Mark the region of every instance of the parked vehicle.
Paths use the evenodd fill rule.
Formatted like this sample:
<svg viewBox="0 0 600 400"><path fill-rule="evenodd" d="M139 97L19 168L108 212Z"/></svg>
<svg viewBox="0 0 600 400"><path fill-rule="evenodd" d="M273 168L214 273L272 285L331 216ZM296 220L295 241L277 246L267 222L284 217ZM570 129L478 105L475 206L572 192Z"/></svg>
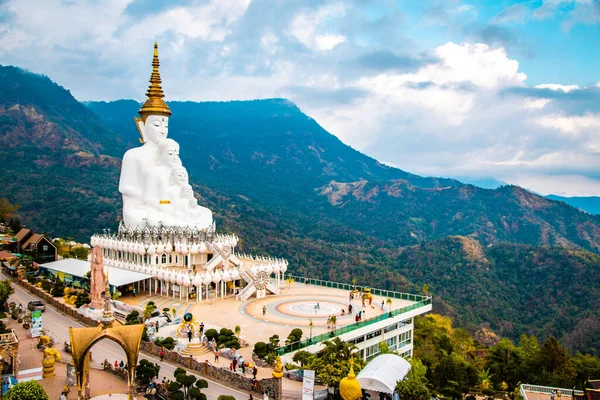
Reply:
<svg viewBox="0 0 600 400"><path fill-rule="evenodd" d="M39 300L35 300L37 301L30 301L28 304L28 309L32 311L39 310L43 311L42 312L46 310L46 306L44 302Z"/></svg>

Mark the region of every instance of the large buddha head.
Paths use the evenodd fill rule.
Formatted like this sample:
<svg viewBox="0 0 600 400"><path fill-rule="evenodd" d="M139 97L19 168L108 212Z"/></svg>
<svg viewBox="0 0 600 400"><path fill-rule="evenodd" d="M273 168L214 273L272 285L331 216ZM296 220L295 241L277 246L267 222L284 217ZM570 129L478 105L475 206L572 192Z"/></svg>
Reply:
<svg viewBox="0 0 600 400"><path fill-rule="evenodd" d="M179 157L179 145L175 140L165 138L160 140L158 144L158 156L159 164L171 168L177 167L182 165L181 161Z"/></svg>
<svg viewBox="0 0 600 400"><path fill-rule="evenodd" d="M153 70L150 79L150 85L146 93L147 99L140 109L139 112L141 119L136 117L136 123L142 137L141 141L157 144L168 137L168 123L171 112L168 106L163 99L164 95L161 85L161 80L159 71L158 46L155 42L154 47L153 63L152 61Z"/></svg>

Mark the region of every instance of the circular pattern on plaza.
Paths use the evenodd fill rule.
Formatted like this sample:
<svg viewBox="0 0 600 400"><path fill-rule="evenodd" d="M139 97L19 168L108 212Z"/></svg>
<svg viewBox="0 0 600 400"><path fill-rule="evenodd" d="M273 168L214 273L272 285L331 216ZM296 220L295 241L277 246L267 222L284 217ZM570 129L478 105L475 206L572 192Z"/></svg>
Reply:
<svg viewBox="0 0 600 400"><path fill-rule="evenodd" d="M309 325L309 320L320 321L326 321L331 315L336 315L338 320L347 318L352 320L352 316L348 315L348 303L345 299L335 296L280 296L254 300L247 303L241 310L247 315L257 319L273 322L279 321L283 323L295 325ZM262 310L263 305L266 308L264 316ZM344 309L344 315L341 314Z"/></svg>

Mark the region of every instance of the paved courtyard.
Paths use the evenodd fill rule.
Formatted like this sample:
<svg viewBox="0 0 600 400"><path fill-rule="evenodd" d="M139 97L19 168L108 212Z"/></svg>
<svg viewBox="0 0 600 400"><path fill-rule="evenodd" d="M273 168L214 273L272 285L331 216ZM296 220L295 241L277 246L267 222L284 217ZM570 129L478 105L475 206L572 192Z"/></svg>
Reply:
<svg viewBox="0 0 600 400"><path fill-rule="evenodd" d="M270 335L279 334L282 345L293 328L301 328L306 338L309 334L309 323L313 322L312 335L314 336L328 331L326 322L331 315L336 315L338 328L355 322L355 313L363 311L363 320L389 312L388 305L384 303L384 311L380 304L388 299L380 296L374 296L372 304L362 308L361 300L355 299L350 303L348 291L298 283L294 283L282 289L280 295L270 295L262 299L251 298L244 302L240 302L233 297L198 302L194 299L187 302L161 296L157 296L142 292L136 297L127 296L119 299L127 303L143 307L149 301L154 301L159 311L166 307L175 309L179 318L186 312L192 313L199 322L204 322L206 329L214 328L219 329L223 327L234 330L236 324L241 327L241 338L251 344L247 347L239 350L246 360L250 360L253 344L259 341L267 342ZM176 337L176 325L168 325L160 328L159 335L164 337L169 336ZM411 304L411 301L393 299L392 310ZM271 371L259 369L259 377L269 377ZM352 315L347 314L349 303L353 308ZM187 337L182 333L179 340L187 342ZM218 363L225 365L229 362L221 358ZM207 354L199 358L207 358L212 356ZM320 308L315 308L318 302ZM263 316L263 306L266 310Z"/></svg>

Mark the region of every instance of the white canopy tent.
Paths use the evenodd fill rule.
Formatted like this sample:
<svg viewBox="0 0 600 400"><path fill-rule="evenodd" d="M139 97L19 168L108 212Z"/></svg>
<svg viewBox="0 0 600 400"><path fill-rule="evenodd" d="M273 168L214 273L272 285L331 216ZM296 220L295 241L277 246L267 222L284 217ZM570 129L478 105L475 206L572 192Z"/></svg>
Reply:
<svg viewBox="0 0 600 400"><path fill-rule="evenodd" d="M397 381L404 379L412 367L407 360L396 354L382 354L373 359L364 369L359 372L357 379L362 389L392 394L396 386Z"/></svg>
<svg viewBox="0 0 600 400"><path fill-rule="evenodd" d="M68 274L82 278L91 270L91 262L75 259L64 259L58 261L42 264L39 266L46 269L53 274L57 272ZM151 278L153 276L142 273L112 267L108 267L108 276L109 284L115 287L121 286Z"/></svg>

